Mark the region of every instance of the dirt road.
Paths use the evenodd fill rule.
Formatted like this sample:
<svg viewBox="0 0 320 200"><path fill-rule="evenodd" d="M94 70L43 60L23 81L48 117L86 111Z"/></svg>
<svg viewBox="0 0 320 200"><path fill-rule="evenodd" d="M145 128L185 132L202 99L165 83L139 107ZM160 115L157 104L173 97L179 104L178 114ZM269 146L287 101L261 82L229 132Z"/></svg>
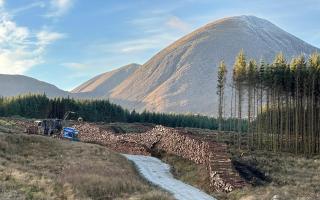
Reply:
<svg viewBox="0 0 320 200"><path fill-rule="evenodd" d="M177 200L216 200L216 199L198 189L194 187L184 183L174 178L170 171L170 166L164 163L160 160L156 158L148 156L134 155L123 154L126 158L134 162L136 166L139 171L147 180L169 192L172 193Z"/></svg>

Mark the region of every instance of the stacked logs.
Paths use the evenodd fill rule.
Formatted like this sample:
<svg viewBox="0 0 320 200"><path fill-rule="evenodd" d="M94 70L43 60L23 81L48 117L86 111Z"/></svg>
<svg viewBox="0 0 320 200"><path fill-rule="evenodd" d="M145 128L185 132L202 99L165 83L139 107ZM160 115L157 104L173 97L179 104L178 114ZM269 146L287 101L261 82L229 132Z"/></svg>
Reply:
<svg viewBox="0 0 320 200"><path fill-rule="evenodd" d="M102 127L100 127L92 123L80 123L72 125L74 129L75 128L80 132L79 137L80 141L98 144L106 146L118 152L123 153L133 154L146 155L151 155L151 153L149 152L147 147L141 143L138 143L134 140L130 139L130 137L127 138L126 135L118 135L111 131L111 129L106 129Z"/></svg>
<svg viewBox="0 0 320 200"><path fill-rule="evenodd" d="M196 163L205 165L208 170L210 179L210 185L213 190L229 192L236 188L244 187L245 183L240 177L233 168L231 161L227 152L227 147L225 144L212 141L203 136L188 133L181 130L161 126L157 126L150 130L144 133L116 134L109 129L105 129L94 124L90 123L82 123L72 126L80 131L79 137L81 141L104 145L118 152L124 153L144 155L150 155L155 152L162 151L180 156Z"/></svg>
<svg viewBox="0 0 320 200"><path fill-rule="evenodd" d="M106 146L118 152L131 154L150 155L156 151L163 151L180 156L184 158L192 161L198 164L202 164L206 166L209 172L210 182L210 186L215 190L228 192L234 190L232 189L243 187L245 183L234 170L232 166L231 161L227 152L227 146L222 143L218 143L208 140L204 135L192 134L177 129L158 126L144 133L128 134L117 134L111 129L91 123L77 123L72 126L80 131L79 138L82 142L94 143ZM18 120L14 120L15 124L20 127L30 127L33 125L33 121Z"/></svg>
<svg viewBox="0 0 320 200"><path fill-rule="evenodd" d="M24 120L20 119L22 120L18 119L12 119L12 122L17 126L23 128L34 125L34 122L30 120Z"/></svg>
<svg viewBox="0 0 320 200"><path fill-rule="evenodd" d="M161 150L177 155L192 161L198 164L205 164L209 172L210 181L210 185L214 190L219 191L229 192L236 188L240 188L246 185L245 181L241 179L239 175L233 168L231 160L227 152L227 145L223 143L214 142L206 139L202 136L189 134L172 128L166 128L160 126L153 128L152 132L157 133L162 133L163 136L161 140L157 143L156 147Z"/></svg>
<svg viewBox="0 0 320 200"><path fill-rule="evenodd" d="M187 133L182 130L160 126L156 126L152 129L144 133L116 134L112 129L103 127L93 123L75 123L73 127L80 131L79 139L84 142L100 144L119 152L123 153L145 155L151 155L153 152L162 151L180 156L184 158L192 161L198 164L202 164L206 166L208 170L210 179L210 187L214 190L229 192L236 188L244 187L245 183L238 175L233 168L227 152L227 146L224 144L211 141L203 135ZM19 120L15 119L14 122L17 127L33 127L33 121Z"/></svg>

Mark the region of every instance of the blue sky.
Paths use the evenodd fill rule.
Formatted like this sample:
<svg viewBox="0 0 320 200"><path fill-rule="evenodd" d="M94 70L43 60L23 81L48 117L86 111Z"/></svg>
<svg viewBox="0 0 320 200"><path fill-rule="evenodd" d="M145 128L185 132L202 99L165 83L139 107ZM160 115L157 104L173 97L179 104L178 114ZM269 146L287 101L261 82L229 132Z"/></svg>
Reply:
<svg viewBox="0 0 320 200"><path fill-rule="evenodd" d="M201 26L220 18L238 15L253 15L267 19L289 32L315 46L320 47L320 0L245 0L132 0L0 0L0 73L15 74L23 74L54 84L62 89L69 90L96 75L130 63L137 63L142 64L159 51L182 36Z"/></svg>

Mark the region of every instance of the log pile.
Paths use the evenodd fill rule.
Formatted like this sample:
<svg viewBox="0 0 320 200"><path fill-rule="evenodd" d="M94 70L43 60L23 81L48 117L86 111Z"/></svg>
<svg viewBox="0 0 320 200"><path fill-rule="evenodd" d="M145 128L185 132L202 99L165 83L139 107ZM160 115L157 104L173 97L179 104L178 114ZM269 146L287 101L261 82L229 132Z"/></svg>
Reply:
<svg viewBox="0 0 320 200"><path fill-rule="evenodd" d="M163 126L155 126L153 129L149 128L143 133L118 134L113 129L92 123L83 122L85 123L76 123L72 125L80 132L79 137L80 141L103 145L118 152L123 153L145 155L151 155L156 152L163 151L180 156L199 164L205 165L208 170L210 179L210 185L212 190L229 192L236 188L240 188L247 184L240 178L238 173L234 170L231 161L227 152L227 148L226 144L212 141L205 135L189 133L181 129L168 128ZM14 120L15 124L20 127L32 127L33 121L18 120ZM56 137L62 139L62 135ZM30 129L30 133L35 131Z"/></svg>
<svg viewBox="0 0 320 200"><path fill-rule="evenodd" d="M209 172L210 180L210 186L215 190L224 191L228 192L236 188L242 187L245 183L241 179L237 173L233 170L231 162L227 153L227 148L225 144L220 143L216 143L206 139L204 135L191 134L180 129L169 128L161 126L157 126L144 133L120 134L116 134L113 129L108 128L92 123L76 123L72 126L80 131L79 139L84 142L100 144L108 147L118 152L131 154L150 155L154 152L159 151L164 151L168 153L174 154L190 160L198 164L206 165ZM28 133L35 134L37 127L34 126L32 121L14 119L14 124L19 127L32 127L28 129ZM60 134L57 138L63 138Z"/></svg>
<svg viewBox="0 0 320 200"><path fill-rule="evenodd" d="M34 122L30 120L19 119L11 118L6 118L6 122L7 120L10 124L14 124L17 127L26 131L27 127L34 126Z"/></svg>
<svg viewBox="0 0 320 200"><path fill-rule="evenodd" d="M209 140L202 136L189 134L172 128L156 127L151 131L155 133L153 134L161 132L163 136L159 142L157 142L156 148L182 157L190 160L198 164L205 164L209 172L210 181L210 185L213 190L219 191L230 192L236 188L240 188L246 185L246 183L233 168L231 160L227 152L227 145L223 143L214 142Z"/></svg>
<svg viewBox="0 0 320 200"><path fill-rule="evenodd" d="M12 120L16 126L23 128L28 127L34 125L34 122L29 120L12 119Z"/></svg>
<svg viewBox="0 0 320 200"><path fill-rule="evenodd" d="M151 155L150 151L149 153L147 146L142 143L135 142L137 141L127 136L130 134L123 134L119 135L114 133L111 129L106 129L96 125L92 123L79 123L73 125L73 128L75 128L80 131L79 137L80 141L98 144L106 146L118 152L123 153L132 154L147 155Z"/></svg>
<svg viewBox="0 0 320 200"><path fill-rule="evenodd" d="M229 192L236 188L241 188L246 184L234 170L231 161L227 152L227 147L224 143L219 143L209 140L204 136L192 134L177 129L160 126L156 126L152 129L144 133L118 134L114 133L111 129L104 129L103 127L90 123L79 123L72 126L80 131L79 139L84 142L94 143L104 145L118 152L131 154L150 155L154 152L161 151L177 155L194 162L198 164L202 164L206 166L209 172L210 181L210 185L213 190Z"/></svg>
<svg viewBox="0 0 320 200"><path fill-rule="evenodd" d="M25 133L30 134L38 134L38 130L39 132L38 127L39 126L34 125L30 125L32 126L28 126L25 130Z"/></svg>

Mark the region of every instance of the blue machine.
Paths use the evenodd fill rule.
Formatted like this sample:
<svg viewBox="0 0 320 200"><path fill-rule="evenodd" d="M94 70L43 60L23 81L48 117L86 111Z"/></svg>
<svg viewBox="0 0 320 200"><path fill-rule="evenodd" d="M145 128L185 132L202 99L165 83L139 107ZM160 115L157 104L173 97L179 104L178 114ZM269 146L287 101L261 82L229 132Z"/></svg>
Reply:
<svg viewBox="0 0 320 200"><path fill-rule="evenodd" d="M69 127L65 127L64 129L63 127L63 137L72 141L79 141L78 137L79 131L74 128Z"/></svg>

